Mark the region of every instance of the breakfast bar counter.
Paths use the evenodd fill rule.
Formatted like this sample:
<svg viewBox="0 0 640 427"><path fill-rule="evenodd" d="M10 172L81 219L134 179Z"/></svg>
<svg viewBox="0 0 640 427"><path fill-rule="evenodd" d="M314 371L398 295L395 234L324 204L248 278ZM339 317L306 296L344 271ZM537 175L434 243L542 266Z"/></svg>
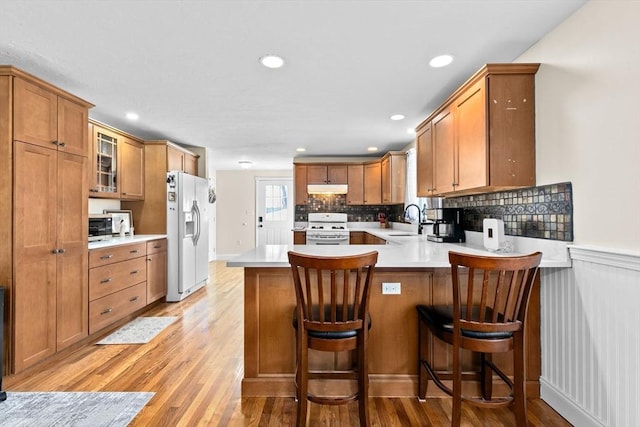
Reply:
<svg viewBox="0 0 640 427"><path fill-rule="evenodd" d="M442 303L451 301L451 280L448 259L449 250L466 253L503 256L485 250L482 246L482 233L467 232L467 244L431 243L424 236L391 229L373 229L367 231L385 239L387 245L347 245L333 246L311 245L272 245L260 246L228 261L228 267L244 267L244 377L242 383L242 396L295 396L295 338L292 319L296 298L287 255L288 250L317 255L346 255L376 250L379 254L371 292L370 312L372 320L369 345L370 392L372 396L417 396L417 318L415 306L419 304ZM539 397L540 355L539 279L531 295L526 332L527 357L526 368L527 393L529 397ZM541 268L571 267L565 243L535 239L512 239L513 254L528 253L540 250L544 253ZM324 354L314 354L313 363L323 367L345 368L349 362L349 357L330 359ZM449 359L443 346L435 355L434 366L449 366ZM400 283L400 294L382 294L382 282ZM493 359L509 372L508 363L511 356L508 352L504 357ZM437 387L429 387L428 396L442 396ZM464 363L474 364L478 362L465 355ZM498 379L494 384L496 391L503 389ZM465 386L476 387L476 383L468 382Z"/></svg>

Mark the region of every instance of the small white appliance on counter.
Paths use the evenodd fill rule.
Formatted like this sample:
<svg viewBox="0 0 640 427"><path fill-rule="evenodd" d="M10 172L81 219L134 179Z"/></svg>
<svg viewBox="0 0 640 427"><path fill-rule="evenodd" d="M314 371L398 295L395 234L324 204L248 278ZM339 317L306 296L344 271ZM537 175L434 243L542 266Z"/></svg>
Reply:
<svg viewBox="0 0 640 427"><path fill-rule="evenodd" d="M181 301L193 292L206 284L209 278L208 265L208 183L206 179L195 176L178 171L169 171L167 175L167 239L168 249L167 253L168 263L167 292L166 301L171 302Z"/></svg>
<svg viewBox="0 0 640 427"><path fill-rule="evenodd" d="M483 221L483 240L485 249L492 251L502 251L507 247L504 232L504 222L500 219L485 218Z"/></svg>
<svg viewBox="0 0 640 427"><path fill-rule="evenodd" d="M349 245L349 231L347 228L347 214L341 213L310 213L308 216L308 224L306 234L306 245Z"/></svg>

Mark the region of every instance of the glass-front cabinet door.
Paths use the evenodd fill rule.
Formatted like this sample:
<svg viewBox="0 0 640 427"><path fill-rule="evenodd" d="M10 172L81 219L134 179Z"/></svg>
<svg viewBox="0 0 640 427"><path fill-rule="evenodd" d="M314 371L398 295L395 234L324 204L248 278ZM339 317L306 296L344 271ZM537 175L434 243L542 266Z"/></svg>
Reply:
<svg viewBox="0 0 640 427"><path fill-rule="evenodd" d="M120 137L119 135L94 123L92 135L93 147L93 155L92 162L94 166L92 170L93 177L90 189L90 197L109 197L118 198L120 194L118 183L118 144Z"/></svg>

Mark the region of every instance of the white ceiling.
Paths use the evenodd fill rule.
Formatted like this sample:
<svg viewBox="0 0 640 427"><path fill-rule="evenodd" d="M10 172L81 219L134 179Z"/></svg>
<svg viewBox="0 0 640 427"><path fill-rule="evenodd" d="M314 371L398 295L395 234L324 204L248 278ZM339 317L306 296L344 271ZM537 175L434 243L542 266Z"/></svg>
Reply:
<svg viewBox="0 0 640 427"><path fill-rule="evenodd" d="M381 152L403 148L414 138L406 130L415 127L452 91L485 63L511 62L583 4L586 0L510 0L336 1L95 0L1 0L0 5L0 64L14 65L95 104L89 116L145 139L167 139L180 144L211 147L216 169L239 169L238 159L252 160L255 169L289 169L298 147L306 147L305 156L366 155L367 146L378 146ZM257 59L269 53L283 56L287 63L279 70L265 69ZM437 70L428 66L429 59L445 52L456 57L451 66ZM129 110L141 115L134 124L123 118ZM405 113L405 121L391 122L390 114Z"/></svg>

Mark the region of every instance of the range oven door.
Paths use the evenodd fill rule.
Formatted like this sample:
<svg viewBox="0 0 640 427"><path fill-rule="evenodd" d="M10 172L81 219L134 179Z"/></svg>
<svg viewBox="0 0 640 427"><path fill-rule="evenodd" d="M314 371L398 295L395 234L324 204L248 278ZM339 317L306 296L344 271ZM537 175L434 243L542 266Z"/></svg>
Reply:
<svg viewBox="0 0 640 427"><path fill-rule="evenodd" d="M349 235L340 235L328 234L324 235L320 233L306 233L306 245L349 245Z"/></svg>

